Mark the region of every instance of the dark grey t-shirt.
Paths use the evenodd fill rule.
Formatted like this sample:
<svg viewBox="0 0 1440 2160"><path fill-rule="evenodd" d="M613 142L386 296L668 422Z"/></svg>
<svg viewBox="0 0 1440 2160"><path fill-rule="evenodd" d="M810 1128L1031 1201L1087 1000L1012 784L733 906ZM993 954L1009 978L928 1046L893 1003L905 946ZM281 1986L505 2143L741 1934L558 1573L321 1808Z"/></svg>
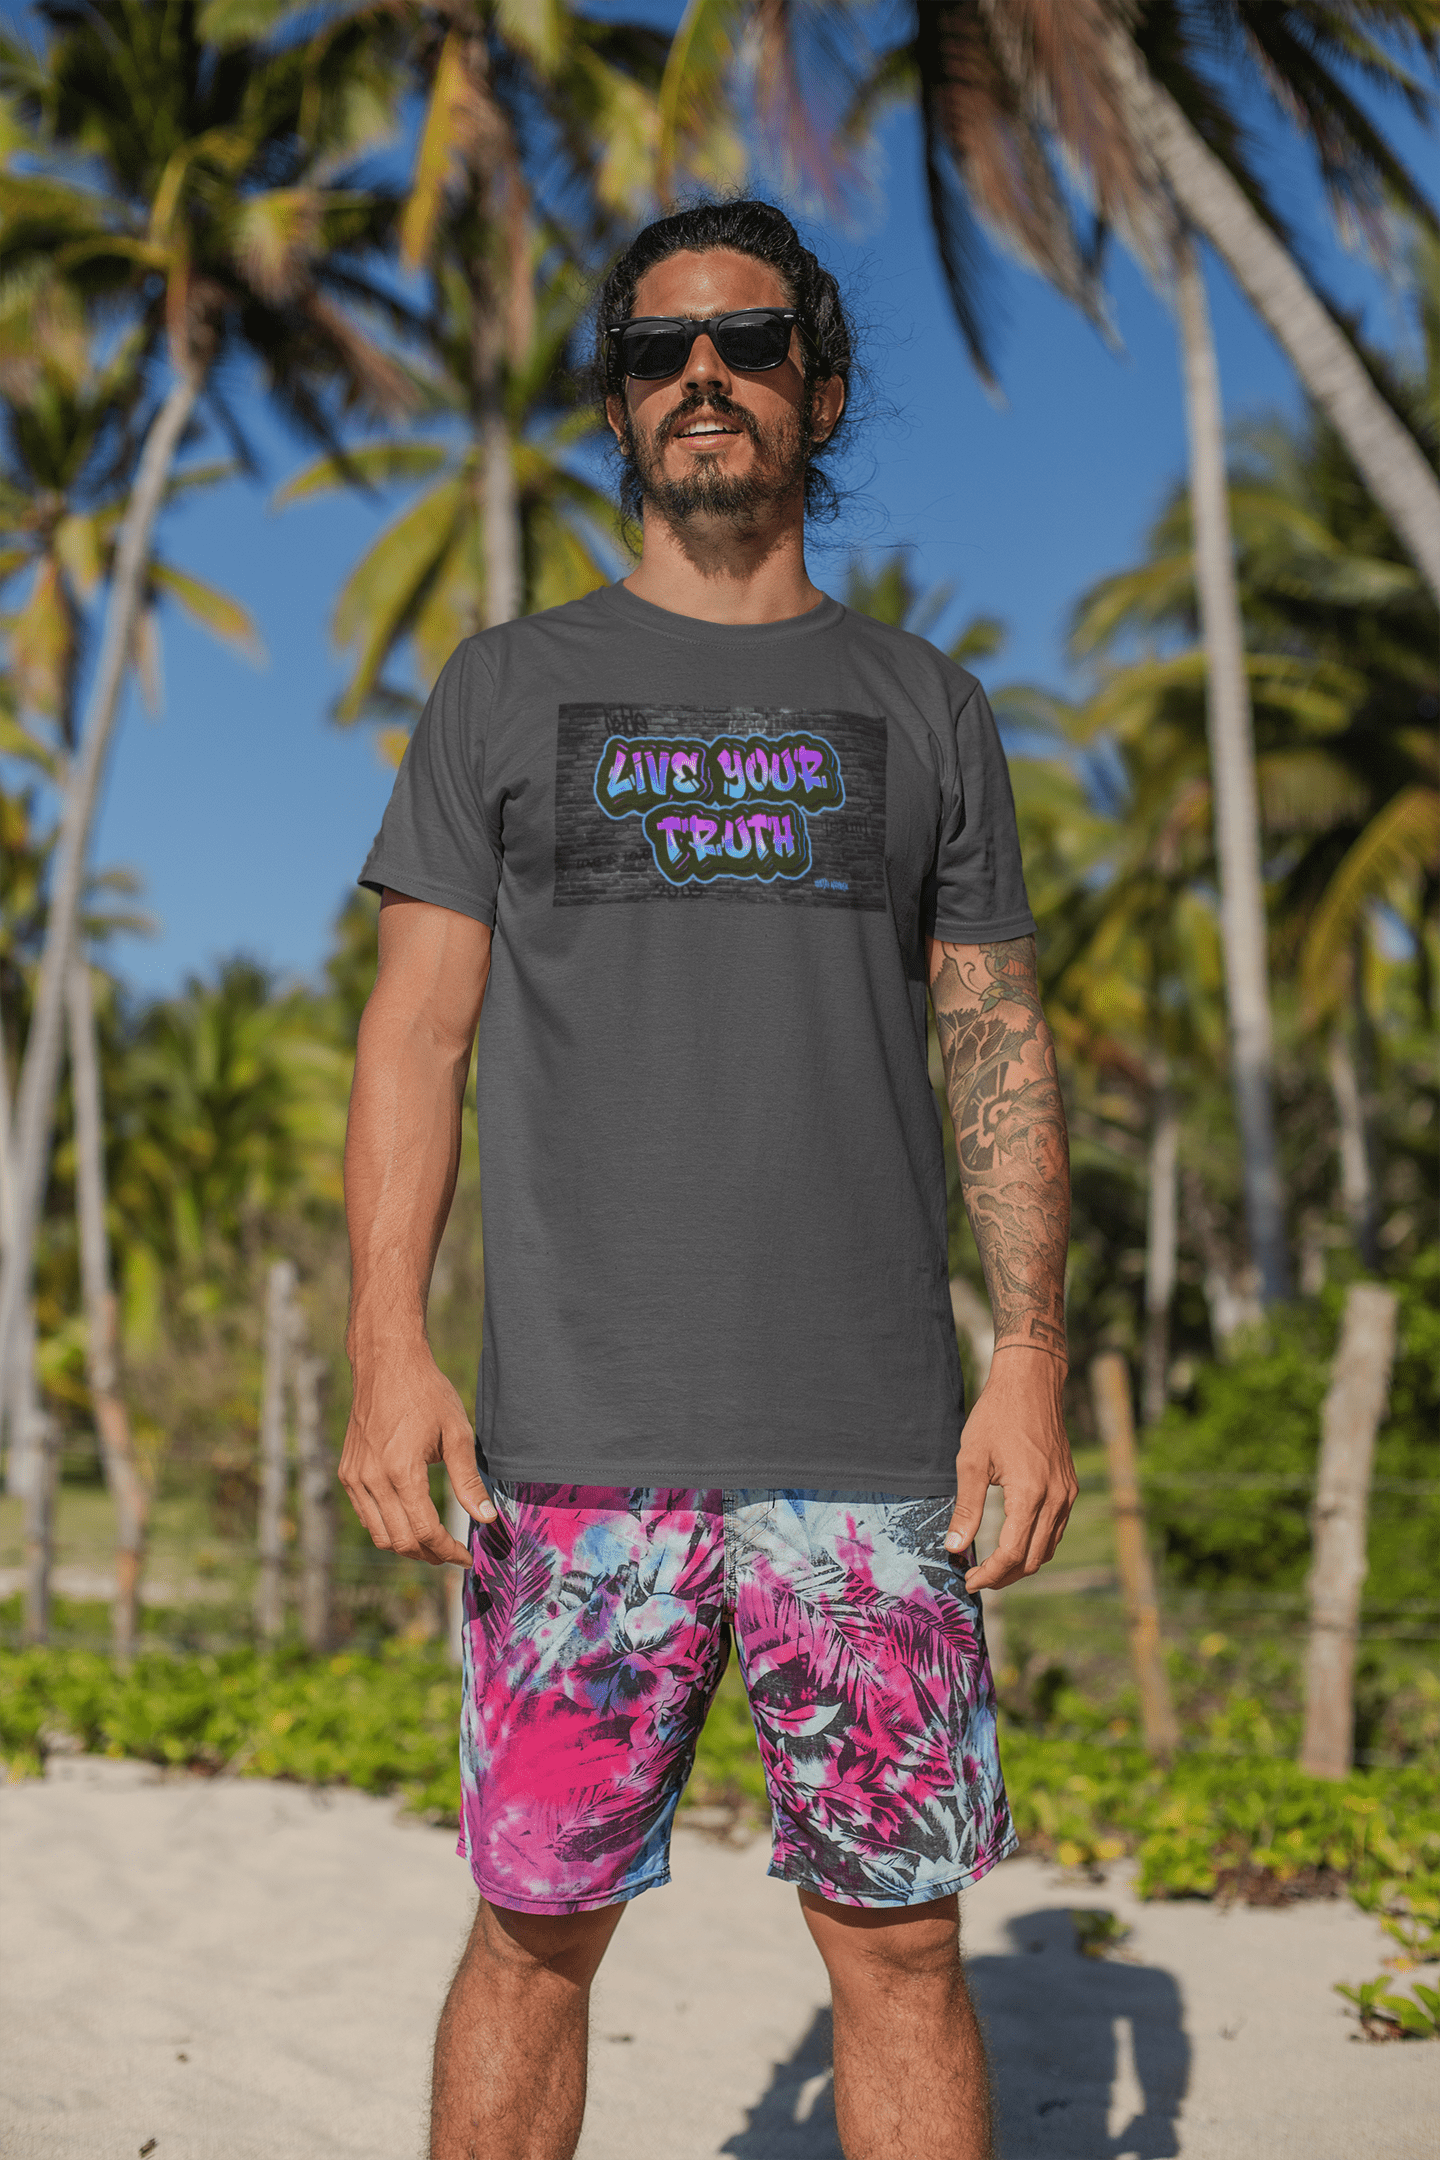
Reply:
<svg viewBox="0 0 1440 2160"><path fill-rule="evenodd" d="M466 640L443 670L408 750L362 879L494 924L492 964L479 1032L477 1096L485 1238L485 1310L478 1425L482 1462L498 1476L613 1486L863 1488L925 1495L950 1488L963 1410L947 1275L946 1201L939 1117L927 1071L925 939L1006 940L1031 932L1006 764L983 690L930 645L825 600L807 615L770 625L720 626L666 612L617 587Z"/></svg>

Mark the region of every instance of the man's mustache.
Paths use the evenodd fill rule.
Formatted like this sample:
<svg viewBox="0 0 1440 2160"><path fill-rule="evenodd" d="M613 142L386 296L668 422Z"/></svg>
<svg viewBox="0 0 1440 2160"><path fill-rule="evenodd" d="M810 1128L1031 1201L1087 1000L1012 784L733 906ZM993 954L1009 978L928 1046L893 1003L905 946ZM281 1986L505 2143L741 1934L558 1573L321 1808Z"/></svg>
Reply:
<svg viewBox="0 0 1440 2160"><path fill-rule="evenodd" d="M659 439L667 440L697 417L703 415L731 422L743 430L753 442L757 440L757 428L752 416L722 393L692 395L670 415L658 431Z"/></svg>

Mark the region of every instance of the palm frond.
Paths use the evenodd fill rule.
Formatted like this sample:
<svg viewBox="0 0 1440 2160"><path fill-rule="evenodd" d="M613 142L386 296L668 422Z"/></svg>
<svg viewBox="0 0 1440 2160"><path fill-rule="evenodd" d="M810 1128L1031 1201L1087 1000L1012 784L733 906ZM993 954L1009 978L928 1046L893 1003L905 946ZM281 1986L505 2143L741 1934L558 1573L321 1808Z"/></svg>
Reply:
<svg viewBox="0 0 1440 2160"><path fill-rule="evenodd" d="M458 26L450 31L443 44L432 81L409 194L400 224L401 257L413 269L430 260L447 196L462 175L468 162L477 157L496 133L496 118L488 89L478 82L465 60L465 35Z"/></svg>
<svg viewBox="0 0 1440 2160"><path fill-rule="evenodd" d="M732 124L728 97L731 74L749 10L745 0L689 0L671 42L657 100L656 191L663 205L673 205L678 177L688 171L719 186L740 176L745 162Z"/></svg>
<svg viewBox="0 0 1440 2160"><path fill-rule="evenodd" d="M437 566L452 544L456 523L468 506L468 491L460 479L437 482L382 533L349 576L337 601L332 628L337 645L358 647L355 670L337 713L342 719L353 720L392 650L411 622Z"/></svg>
<svg viewBox="0 0 1440 2160"><path fill-rule="evenodd" d="M1300 976L1303 996L1312 1013L1329 1011L1344 980L1344 962L1354 933L1370 904L1390 897L1398 886L1419 874L1440 871L1440 790L1416 786L1401 791L1378 813L1342 858L1317 908L1302 949Z"/></svg>
<svg viewBox="0 0 1440 2160"><path fill-rule="evenodd" d="M211 585L160 560L152 559L148 572L150 584L175 601L194 621L217 637L243 651L254 665L264 664L265 647L255 620L241 603Z"/></svg>
<svg viewBox="0 0 1440 2160"><path fill-rule="evenodd" d="M443 468L451 454L438 443L395 441L349 446L341 455L323 457L284 484L274 495L271 507L279 509L358 482L376 487L403 480L427 477Z"/></svg>

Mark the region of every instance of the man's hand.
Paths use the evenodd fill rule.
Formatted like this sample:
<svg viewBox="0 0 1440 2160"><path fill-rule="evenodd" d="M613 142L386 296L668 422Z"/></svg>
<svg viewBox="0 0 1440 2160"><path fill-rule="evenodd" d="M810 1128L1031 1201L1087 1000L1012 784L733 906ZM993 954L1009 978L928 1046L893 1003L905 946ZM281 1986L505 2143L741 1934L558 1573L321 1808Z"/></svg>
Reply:
<svg viewBox="0 0 1440 2160"><path fill-rule="evenodd" d="M996 1552L966 1575L966 1590L997 1588L1034 1572L1054 1555L1078 1490L1061 1407L1066 1351L1064 1288L1070 1206L1066 1127L1054 1047L1039 1001L1035 939L1027 937L975 945L933 941L929 949L929 978L956 1140L961 1188L987 1283L996 1342L988 1379L966 1423L957 1462L957 1502L945 1545L954 1554L965 1551L979 1527L988 1488L998 1482L1005 1492L1005 1524Z"/></svg>
<svg viewBox="0 0 1440 2160"><path fill-rule="evenodd" d="M957 1502L944 1543L954 1555L966 1551L978 1531L989 1486L999 1483L1005 1496L1004 1528L993 1555L966 1572L966 1592L999 1588L1036 1572L1057 1550L1078 1490L1063 1415L1064 1366L1047 1352L1024 1345L996 1349L988 1379L965 1423L957 1465Z"/></svg>
<svg viewBox="0 0 1440 2160"><path fill-rule="evenodd" d="M442 1460L458 1502L475 1521L494 1522L497 1511L476 1468L474 1435L459 1396L424 1346L402 1358L391 1348L366 1355L357 1365L354 1399L338 1476L375 1546L437 1565L471 1566L471 1554L445 1528L431 1498L427 1467Z"/></svg>
<svg viewBox="0 0 1440 2160"><path fill-rule="evenodd" d="M352 1265L351 1309L347 1340L355 1386L339 1477L375 1546L436 1564L470 1565L470 1554L444 1527L430 1498L427 1467L443 1460L458 1502L476 1521L494 1521L496 1512L477 1471L473 1433L460 1397L435 1366L424 1331L431 1276L451 1202L459 1158L463 1095L491 957L490 927L457 912L385 889L380 913L378 977L361 1022L346 1142L345 1187Z"/></svg>

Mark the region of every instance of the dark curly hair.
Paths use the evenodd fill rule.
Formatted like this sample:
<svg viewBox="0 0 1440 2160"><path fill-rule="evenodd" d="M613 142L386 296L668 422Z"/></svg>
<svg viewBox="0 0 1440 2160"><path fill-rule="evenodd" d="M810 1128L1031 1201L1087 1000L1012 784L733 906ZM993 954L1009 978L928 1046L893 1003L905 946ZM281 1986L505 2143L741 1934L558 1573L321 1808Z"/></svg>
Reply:
<svg viewBox="0 0 1440 2160"><path fill-rule="evenodd" d="M805 468L804 493L806 515L833 515L838 508L837 490L817 461L832 451L847 418L854 356L852 330L836 279L803 244L791 221L777 207L760 200L713 200L699 202L645 227L615 261L597 295L592 381L602 407L607 394L623 395L624 381L607 328L632 314L637 287L650 270L677 253L726 249L755 258L777 271L789 304L797 310L809 396L822 381L839 376L848 398L836 427L824 443L815 445ZM621 507L628 519L639 520L642 496L634 457L621 451Z"/></svg>

